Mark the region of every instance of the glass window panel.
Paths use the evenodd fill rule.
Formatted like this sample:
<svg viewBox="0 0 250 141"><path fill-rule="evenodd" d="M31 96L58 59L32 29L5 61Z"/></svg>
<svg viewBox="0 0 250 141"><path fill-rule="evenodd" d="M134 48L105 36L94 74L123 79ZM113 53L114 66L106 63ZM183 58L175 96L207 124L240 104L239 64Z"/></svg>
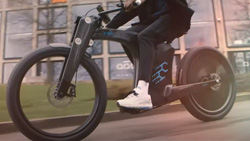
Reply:
<svg viewBox="0 0 250 141"><path fill-rule="evenodd" d="M133 79L134 69L133 65L129 60L127 57L122 57L120 58L110 58L109 63L110 78L111 80L128 79Z"/></svg>
<svg viewBox="0 0 250 141"><path fill-rule="evenodd" d="M2 66L4 67L3 70L3 82L6 83L7 83L10 75L16 64L17 63L6 63Z"/></svg>
<svg viewBox="0 0 250 141"><path fill-rule="evenodd" d="M180 49L179 44L179 39L175 39L171 44L171 46L175 49Z"/></svg>
<svg viewBox="0 0 250 141"><path fill-rule="evenodd" d="M7 4L8 9L9 8L14 7L27 6L32 5L32 0L6 0Z"/></svg>
<svg viewBox="0 0 250 141"><path fill-rule="evenodd" d="M103 59L101 58L98 58L94 59L94 60L96 64L97 64L101 71L102 70L103 72L103 66L104 68L103 63Z"/></svg>
<svg viewBox="0 0 250 141"><path fill-rule="evenodd" d="M47 36L45 35L39 35L38 37L37 44L38 49L39 48L47 46Z"/></svg>
<svg viewBox="0 0 250 141"><path fill-rule="evenodd" d="M4 53L5 58L13 58L22 57L30 51L32 50L32 33L26 33L22 34L18 34L6 35L6 40L5 55Z"/></svg>
<svg viewBox="0 0 250 141"><path fill-rule="evenodd" d="M224 25L226 25L227 41L228 46L230 47L245 46L249 46L250 44L250 26L249 21L229 21Z"/></svg>
<svg viewBox="0 0 250 141"><path fill-rule="evenodd" d="M77 81L87 81L91 80L89 73L87 73L87 72L83 67L79 67L78 70L77 77ZM103 70L103 63L102 59L94 59L94 60L101 70Z"/></svg>
<svg viewBox="0 0 250 141"><path fill-rule="evenodd" d="M100 40L96 40L95 39L94 44L93 46L88 48L87 51L89 54L96 55L102 54L102 48L103 50L102 41Z"/></svg>
<svg viewBox="0 0 250 141"><path fill-rule="evenodd" d="M48 69L48 64L46 63L48 62L41 62L43 63L38 63L37 65L36 76L42 77L41 78L42 81L46 81ZM49 62L48 63L50 63L49 66L52 66L50 67L54 82L55 80L56 82L59 78L61 69L62 69L62 62Z"/></svg>
<svg viewBox="0 0 250 141"><path fill-rule="evenodd" d="M67 42L67 37L66 33L64 34L54 34L54 43L62 43L66 44Z"/></svg>
<svg viewBox="0 0 250 141"><path fill-rule="evenodd" d="M187 1L189 5L195 12L192 18L192 23L191 28L185 38L186 49L203 46L217 47L218 46L217 41L216 30L214 21L214 17L213 4L212 0L201 1L199 0L187 0Z"/></svg>
<svg viewBox="0 0 250 141"><path fill-rule="evenodd" d="M43 4L41 5L45 4L49 4L50 2L50 0L39 0L39 4Z"/></svg>
<svg viewBox="0 0 250 141"><path fill-rule="evenodd" d="M52 62L53 68L53 77L54 81L57 81L59 78L61 71L63 63L62 61L58 61L56 62ZM77 81L86 81L91 80L90 76L89 75L83 67L79 67L78 70L77 77ZM47 77L47 66L45 62L41 63L39 63L37 67L37 76L41 76L45 78ZM97 58L98 59L94 59L94 60L100 69L103 70L103 59ZM72 79L75 79L75 75L74 78Z"/></svg>
<svg viewBox="0 0 250 141"><path fill-rule="evenodd" d="M192 18L192 21L214 21L214 17L213 6L212 0L202 0L204 1L198 0L187 0L188 3L191 9L195 10L195 12Z"/></svg>
<svg viewBox="0 0 250 141"><path fill-rule="evenodd" d="M235 72L235 73L240 74L242 74L250 72L250 52L229 52L229 59L232 66Z"/></svg>
<svg viewBox="0 0 250 141"><path fill-rule="evenodd" d="M223 10L225 20L242 20L246 19L249 20L250 18L250 1L248 0L222 0Z"/></svg>
<svg viewBox="0 0 250 141"><path fill-rule="evenodd" d="M7 13L7 23L5 43L5 52L4 57L7 58L15 58L24 56L26 53L32 49L32 30L33 16L32 10L23 10L21 11L11 11Z"/></svg>
<svg viewBox="0 0 250 141"><path fill-rule="evenodd" d="M101 4L85 4L83 5L78 5L72 6L72 16L73 14L72 18L74 18L71 20L74 20L76 16L84 16L89 10L93 9L95 10L93 10L87 15L98 15L98 11L94 9L95 8L99 5Z"/></svg>
<svg viewBox="0 0 250 141"><path fill-rule="evenodd" d="M125 53L123 48L121 44L118 42L109 41L109 52L110 54L121 53Z"/></svg>
<svg viewBox="0 0 250 141"><path fill-rule="evenodd" d="M4 8L3 7L3 0L0 0L0 9Z"/></svg>
<svg viewBox="0 0 250 141"><path fill-rule="evenodd" d="M22 33L31 33L33 29L32 30L33 22L33 14L32 10L23 10L21 11L13 11L7 12L7 25L6 32L7 34Z"/></svg>
<svg viewBox="0 0 250 141"><path fill-rule="evenodd" d="M192 24L191 28L188 33L185 37L185 42L187 50L188 49L196 47L206 46L213 47L217 47L217 40L215 31L215 27L213 22L207 22L205 23L196 23ZM200 32L197 32L198 31Z"/></svg>
<svg viewBox="0 0 250 141"><path fill-rule="evenodd" d="M41 9L39 11L39 19L38 28L41 29L50 29L61 28L65 28L67 24L67 8L65 7L61 7L57 8Z"/></svg>
<svg viewBox="0 0 250 141"><path fill-rule="evenodd" d="M250 21L249 23L250 17L250 0L222 0L223 10L225 22L226 30L227 46L230 47L236 47L249 46L250 44Z"/></svg>
<svg viewBox="0 0 250 141"><path fill-rule="evenodd" d="M38 41L37 45L38 43L38 48L47 46L48 44L48 42L51 43L58 43L67 44L67 37L66 33L62 33L64 34L55 34L51 35L51 37L49 41L48 41L46 40L48 39L47 36L48 35L39 35L38 37Z"/></svg>
<svg viewBox="0 0 250 141"><path fill-rule="evenodd" d="M46 29L52 26L50 22L49 23L50 19L50 13L49 15L50 11L49 9L41 9L43 10L39 10L39 18L38 23L39 29Z"/></svg>
<svg viewBox="0 0 250 141"><path fill-rule="evenodd" d="M4 63L3 66L3 83L6 83L4 84L8 83L8 82L10 75L12 72L17 63ZM31 71L29 70L26 74L23 80L23 82L30 82L30 79L29 79L31 75Z"/></svg>

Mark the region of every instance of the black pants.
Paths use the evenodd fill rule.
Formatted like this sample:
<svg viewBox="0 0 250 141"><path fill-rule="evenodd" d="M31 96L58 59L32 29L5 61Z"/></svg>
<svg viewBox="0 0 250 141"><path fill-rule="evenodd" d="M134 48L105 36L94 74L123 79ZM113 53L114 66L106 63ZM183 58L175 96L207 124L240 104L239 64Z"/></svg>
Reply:
<svg viewBox="0 0 250 141"><path fill-rule="evenodd" d="M171 42L172 41L177 37L179 37L181 33L180 30L178 31L179 28L177 27L176 26L171 18L172 17L167 14L161 16L152 23L148 25L146 24L139 24L135 25L128 29L126 30L137 32L138 34L137 39L138 37L139 51L140 56L139 61L140 61L139 70L139 77L138 75L139 80L143 80L147 82L149 82L151 79L152 70L153 66L155 53L156 49L156 45L164 42L165 41ZM130 52L124 47L123 47L130 60L132 61L132 56Z"/></svg>

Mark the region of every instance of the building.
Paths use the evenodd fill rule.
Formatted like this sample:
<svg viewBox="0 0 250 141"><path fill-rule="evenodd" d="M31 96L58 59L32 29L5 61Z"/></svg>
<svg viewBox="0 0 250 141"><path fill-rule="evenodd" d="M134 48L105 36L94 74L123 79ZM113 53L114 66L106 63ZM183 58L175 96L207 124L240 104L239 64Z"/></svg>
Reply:
<svg viewBox="0 0 250 141"><path fill-rule="evenodd" d="M114 8L118 0L0 0L0 54L0 83L6 83L13 68L20 59L26 54L34 49L46 46L46 44L52 42L69 43L71 38L75 15L85 15L87 11L94 8L100 4L108 8ZM191 6L196 12L192 20L192 27L187 35L175 40L172 45L176 49L176 53L174 61L175 66L190 48L202 46L208 46L218 48L230 61L236 73L240 74L250 72L250 1L246 0L187 0ZM124 53L121 47L118 43L105 41L95 41L95 47L89 50L95 60L102 70L106 80L125 79L131 79L133 74L133 67ZM43 62L37 65L35 76L40 77L46 75L46 67ZM55 73L60 66L60 61L53 63ZM94 10L88 14L97 14L97 11ZM126 28L131 25L129 23L121 28ZM85 79L83 75L80 79ZM138 20L135 17L134 21ZM111 17L115 15L112 13Z"/></svg>

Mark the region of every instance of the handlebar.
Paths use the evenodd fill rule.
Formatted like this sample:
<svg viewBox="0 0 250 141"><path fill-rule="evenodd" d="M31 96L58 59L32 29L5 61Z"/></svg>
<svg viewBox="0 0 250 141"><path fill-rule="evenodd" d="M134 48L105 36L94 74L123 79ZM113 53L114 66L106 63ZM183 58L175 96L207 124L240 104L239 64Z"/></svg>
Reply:
<svg viewBox="0 0 250 141"><path fill-rule="evenodd" d="M116 7L120 7L119 8L111 10L104 11L103 7L100 5L96 6L98 7L96 8L99 13L99 15L102 19L105 24L106 24L111 21L108 15L110 13L111 13L123 10L124 8L123 0L120 0L120 3L116 5L118 6Z"/></svg>
<svg viewBox="0 0 250 141"><path fill-rule="evenodd" d="M118 6L116 7L120 7L119 8L111 10L104 11L103 7L100 5L96 6L98 7L96 8L99 13L99 16L104 20L102 21L106 24L110 22L111 21L108 15L107 14L123 10L124 9L124 5L123 0L120 0L120 3L116 5ZM132 3L134 4L132 5L136 7L141 5L142 3L142 1L140 0L136 0Z"/></svg>

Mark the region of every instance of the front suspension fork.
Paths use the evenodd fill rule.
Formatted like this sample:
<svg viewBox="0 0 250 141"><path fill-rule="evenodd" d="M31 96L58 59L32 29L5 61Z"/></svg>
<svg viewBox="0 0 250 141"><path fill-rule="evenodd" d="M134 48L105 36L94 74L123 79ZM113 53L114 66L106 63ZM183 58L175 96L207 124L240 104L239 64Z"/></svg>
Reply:
<svg viewBox="0 0 250 141"><path fill-rule="evenodd" d="M68 91L75 73L77 70L84 55L88 46L90 40L95 31L98 27L100 23L98 20L93 17L85 17L80 19L75 31L75 33L72 38L72 47L70 51L69 55L65 61L64 62L62 70L60 75L58 85L57 83L57 88L54 94L57 98L62 98L67 95L68 95Z"/></svg>

